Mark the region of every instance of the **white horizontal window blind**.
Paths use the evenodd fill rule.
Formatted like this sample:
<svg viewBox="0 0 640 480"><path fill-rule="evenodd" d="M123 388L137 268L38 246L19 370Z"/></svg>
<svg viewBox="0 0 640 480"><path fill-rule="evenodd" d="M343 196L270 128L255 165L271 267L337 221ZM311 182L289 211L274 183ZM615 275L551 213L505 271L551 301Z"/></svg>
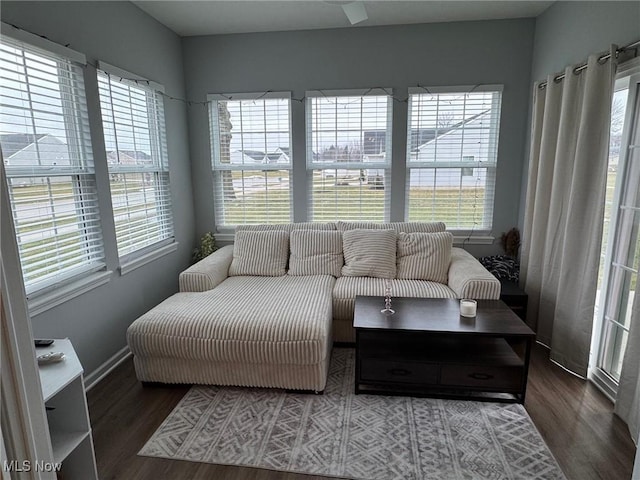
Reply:
<svg viewBox="0 0 640 480"><path fill-rule="evenodd" d="M362 92L306 92L307 136L307 170L311 186L308 201L312 221L356 220L361 221L388 221L390 198L391 142L392 97L383 89L372 89Z"/></svg>
<svg viewBox="0 0 640 480"><path fill-rule="evenodd" d="M496 166L502 89L499 85L465 88L439 89L411 88L409 92L407 159L407 216L409 221L443 221L450 230L489 232L492 226Z"/></svg>
<svg viewBox="0 0 640 480"><path fill-rule="evenodd" d="M215 213L217 227L228 227L241 224L274 223L284 223L292 221L292 202L290 182L292 164L291 153L290 94L270 92L266 94L245 94L228 96L218 95L208 95L213 161Z"/></svg>
<svg viewBox="0 0 640 480"><path fill-rule="evenodd" d="M0 44L0 144L6 169L9 193L19 252L27 294L48 289L86 274L104 268L104 253L95 179L82 67L76 60L84 61L81 55L71 51L72 59L67 56L41 49L3 35Z"/></svg>
<svg viewBox="0 0 640 480"><path fill-rule="evenodd" d="M136 80L134 76L125 72L112 73L112 68L101 63L98 73L99 92L107 160L110 177L110 185L118 251L120 258L144 253L149 246L173 242L174 235L163 101L163 95L153 83L142 80Z"/></svg>

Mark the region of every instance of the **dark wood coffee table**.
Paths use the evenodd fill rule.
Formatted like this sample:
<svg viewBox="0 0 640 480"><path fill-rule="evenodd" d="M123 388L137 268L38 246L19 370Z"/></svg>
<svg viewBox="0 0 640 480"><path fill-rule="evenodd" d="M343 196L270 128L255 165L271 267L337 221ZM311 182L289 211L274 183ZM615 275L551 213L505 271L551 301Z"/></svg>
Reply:
<svg viewBox="0 0 640 480"><path fill-rule="evenodd" d="M356 393L403 394L525 403L528 369L534 333L502 300L478 300L477 316L473 319L459 316L459 299L392 298L392 307L396 313L388 317L379 311L384 307L384 298L358 296L355 303L354 324L356 331Z"/></svg>

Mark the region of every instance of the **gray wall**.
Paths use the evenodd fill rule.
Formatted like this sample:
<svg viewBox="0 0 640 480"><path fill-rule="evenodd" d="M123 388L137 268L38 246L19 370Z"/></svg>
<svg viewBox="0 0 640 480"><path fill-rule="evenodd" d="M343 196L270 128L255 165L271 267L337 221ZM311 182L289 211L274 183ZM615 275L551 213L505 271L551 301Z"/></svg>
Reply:
<svg viewBox="0 0 640 480"><path fill-rule="evenodd" d="M550 74L563 71L566 66L583 62L591 54L607 51L612 43L622 46L640 39L640 1L626 2L565 2L555 3L536 19L532 69L532 82L543 80Z"/></svg>
<svg viewBox="0 0 640 480"><path fill-rule="evenodd" d="M640 40L640 2L576 2L571 1L555 3L536 19L532 67L531 72L531 89L535 82L544 80L551 74L562 72L567 66L584 62L589 55L607 51L612 43L621 46ZM524 216L528 163L528 151L524 168L522 195L520 206L519 225L523 224ZM531 124L528 116L528 126Z"/></svg>
<svg viewBox="0 0 640 480"><path fill-rule="evenodd" d="M108 268L114 272L109 282L32 318L33 330L36 337L69 337L75 346L86 373L91 373L126 345L125 331L133 320L177 290L178 273L188 265L194 240L193 202L187 133L186 105L180 102L165 99L165 109L176 238L179 243L178 250L123 276L117 270L117 254L114 231L105 230L105 237ZM85 54L89 63L101 60L164 85L167 95L181 98L185 95L180 37L128 2L4 2L0 4L2 21L13 24ZM87 82L95 163L106 162L100 131L100 123L94 71L89 66L86 77L94 83ZM102 197L109 198L107 176L103 174L98 186ZM111 211L102 209L104 223L112 225Z"/></svg>
<svg viewBox="0 0 640 480"><path fill-rule="evenodd" d="M184 64L188 98L193 101L204 101L208 93L291 91L294 98L302 98L306 90L393 87L396 97L407 98L407 87L418 84L430 86L449 85L504 84L493 231L496 236L517 224L521 182L526 133L526 120L534 26L534 19L515 20L396 26L213 36L189 37L183 39ZM189 110L189 129L197 234L214 229L214 213L207 109L199 104ZM304 109L301 103L292 101L294 172L294 197L297 221L303 220L298 212L304 212L306 192L295 189L303 181L305 164ZM407 104L394 102L393 163L392 191L403 186ZM392 204L391 220L402 220L404 199L396 196ZM467 246L472 253L481 254L501 251L498 242L492 246Z"/></svg>

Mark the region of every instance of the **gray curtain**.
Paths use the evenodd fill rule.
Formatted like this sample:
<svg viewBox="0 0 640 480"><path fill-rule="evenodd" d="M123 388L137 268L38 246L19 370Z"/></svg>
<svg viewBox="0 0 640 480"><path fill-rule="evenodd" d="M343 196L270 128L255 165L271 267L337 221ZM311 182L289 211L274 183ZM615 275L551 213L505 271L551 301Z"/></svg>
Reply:
<svg viewBox="0 0 640 480"><path fill-rule="evenodd" d="M550 75L545 90L534 86L533 119L527 197L523 235L522 270L521 278L529 297L529 317L540 341L551 347L551 358L569 370L586 378L587 373L600 255L606 181L611 106L615 71L615 54L608 61L601 63L597 54L588 59L587 68L578 74L574 73L574 66L567 67L564 79L556 82Z"/></svg>

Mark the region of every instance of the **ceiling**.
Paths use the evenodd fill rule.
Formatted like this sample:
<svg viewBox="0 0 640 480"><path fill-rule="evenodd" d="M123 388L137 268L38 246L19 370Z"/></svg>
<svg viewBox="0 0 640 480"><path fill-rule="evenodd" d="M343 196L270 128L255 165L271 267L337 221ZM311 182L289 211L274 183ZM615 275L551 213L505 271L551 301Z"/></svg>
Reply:
<svg viewBox="0 0 640 480"><path fill-rule="evenodd" d="M349 1L248 1L242 0L226 1L132 1L138 7L181 36L186 36L333 28L354 28L378 25L388 25L535 17L548 8L554 1L363 1L369 18L352 27L341 7Z"/></svg>

